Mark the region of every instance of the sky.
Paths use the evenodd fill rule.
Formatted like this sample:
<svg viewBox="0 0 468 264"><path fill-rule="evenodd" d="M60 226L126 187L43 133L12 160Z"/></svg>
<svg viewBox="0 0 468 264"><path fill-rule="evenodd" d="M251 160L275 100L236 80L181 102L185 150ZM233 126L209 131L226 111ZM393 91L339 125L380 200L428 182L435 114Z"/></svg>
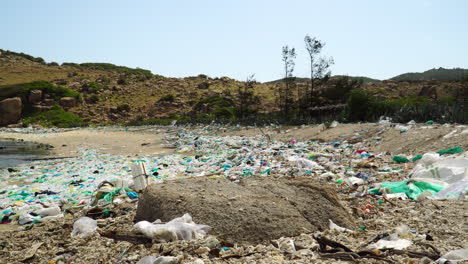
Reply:
<svg viewBox="0 0 468 264"><path fill-rule="evenodd" d="M295 75L301 77L308 76L310 64L303 38L308 34L326 43L321 55L334 58L335 63L331 69L333 75L365 76L378 79L385 79L407 72L418 72L440 67L449 68L459 67L468 69L468 0L330 0L236 0L232 1L224 0L85 0L75 1L53 0L4 0L0 6L0 48L24 53L43 58L48 62L106 62L134 68L138 67L151 70L155 74L173 77L195 76L202 73L214 77L228 76L242 81L254 73L257 80L263 82L282 78L281 50L283 46L295 47L297 53Z"/></svg>

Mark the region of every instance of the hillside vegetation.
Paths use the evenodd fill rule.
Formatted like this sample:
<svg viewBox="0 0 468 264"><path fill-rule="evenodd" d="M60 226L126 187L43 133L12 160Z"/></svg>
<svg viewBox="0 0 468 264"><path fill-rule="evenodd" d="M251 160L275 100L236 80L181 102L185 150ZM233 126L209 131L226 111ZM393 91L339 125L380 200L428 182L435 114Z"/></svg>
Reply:
<svg viewBox="0 0 468 264"><path fill-rule="evenodd" d="M214 119L234 120L239 114L239 93L241 87L245 87L246 83L226 77L212 78L203 74L196 76L181 78L170 78L154 74L147 70L130 68L106 63L66 63L60 64L52 62L48 63L37 57L15 52L0 50L0 99L17 96L25 98L30 90L39 89L55 99L65 96L77 98L79 102L77 106L66 109L81 119L63 118L81 124L121 124L168 123L172 120L187 121L199 120L210 122ZM278 121L278 107L276 99L278 89L284 85L282 80L265 83L252 82L252 95L259 100L247 110L251 115L246 120L252 123L257 122L261 119L265 122L309 122L340 118L340 114L352 90L360 88L378 100L392 100L402 98L424 97L430 102L442 101L452 103L458 101L466 101L467 81L405 81L389 80L381 81L364 77L333 76L327 82L317 85L314 100L315 108L307 110L314 111L315 119L303 119L299 116L281 117L283 121ZM294 97L301 99L300 88L309 85L310 78L296 78ZM38 114L28 120L29 124L45 116ZM59 116L63 113L55 109L54 116ZM397 107L392 103L392 109Z"/></svg>
<svg viewBox="0 0 468 264"><path fill-rule="evenodd" d="M427 80L443 80L448 81L463 80L468 78L468 69L457 68L451 69L440 68L436 69L432 69L425 71L421 73L416 72L412 73L405 73L391 78L391 80L404 81Z"/></svg>

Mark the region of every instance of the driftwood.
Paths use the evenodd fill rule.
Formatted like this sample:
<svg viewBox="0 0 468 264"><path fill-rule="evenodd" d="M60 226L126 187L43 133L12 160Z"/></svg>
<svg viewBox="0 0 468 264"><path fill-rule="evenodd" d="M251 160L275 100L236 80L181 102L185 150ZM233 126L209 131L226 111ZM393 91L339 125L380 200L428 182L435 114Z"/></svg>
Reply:
<svg viewBox="0 0 468 264"><path fill-rule="evenodd" d="M381 249L380 251L384 252L387 255L406 255L412 258L420 258L427 257L433 260L438 260L436 259L440 258L440 254L435 254L427 252L422 252L406 250L388 249Z"/></svg>
<svg viewBox="0 0 468 264"><path fill-rule="evenodd" d="M152 240L148 238L141 234L136 234L132 232L116 231L102 231L98 230L98 232L101 236L114 239L114 240L125 241L129 242L133 244L151 244Z"/></svg>
<svg viewBox="0 0 468 264"><path fill-rule="evenodd" d="M371 258L380 260L384 262L390 263L394 263L393 261L385 258L391 255L406 255L412 258L420 258L427 257L433 260L437 260L441 256L440 251L436 249L433 245L426 243L420 244L431 248L435 253L426 252L422 252L407 250L387 249L383 249L379 250L382 254L377 254L376 252L367 250L355 252L342 244L331 240L323 236L314 236L314 239L319 243L320 249L320 256L324 258L331 258L343 260L348 261L355 261L359 259L366 258ZM331 247L331 249L327 249L327 247Z"/></svg>

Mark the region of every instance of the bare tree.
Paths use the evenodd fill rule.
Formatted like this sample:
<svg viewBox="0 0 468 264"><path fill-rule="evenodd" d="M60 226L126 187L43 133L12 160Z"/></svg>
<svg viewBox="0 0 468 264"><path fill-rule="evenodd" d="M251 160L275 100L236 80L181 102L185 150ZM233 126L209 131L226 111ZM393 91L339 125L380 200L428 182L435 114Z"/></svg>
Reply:
<svg viewBox="0 0 468 264"><path fill-rule="evenodd" d="M319 57L320 52L321 54L322 48L326 45L324 43L314 37L312 39L308 34L304 39L305 43L310 59L310 89L308 94L309 98L309 104L312 104L316 79L320 79L319 80L330 77L331 73L329 67L335 63L332 58Z"/></svg>
<svg viewBox="0 0 468 264"><path fill-rule="evenodd" d="M282 47L282 60L284 64L284 86L279 85L278 97L279 105L281 110L285 115L289 114L293 103L293 88L294 80L293 73L295 64L294 60L296 57L296 53L294 48L289 49L287 45Z"/></svg>

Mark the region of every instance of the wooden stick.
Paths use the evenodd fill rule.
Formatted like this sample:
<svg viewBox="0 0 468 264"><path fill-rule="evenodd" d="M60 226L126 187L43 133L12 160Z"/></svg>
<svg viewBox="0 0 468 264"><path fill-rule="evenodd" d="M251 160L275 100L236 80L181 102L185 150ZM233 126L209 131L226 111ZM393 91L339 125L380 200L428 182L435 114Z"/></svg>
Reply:
<svg viewBox="0 0 468 264"><path fill-rule="evenodd" d="M107 231L102 231L98 230L98 232L101 236L114 239L114 240L125 241L129 242L133 244L145 244L152 243L152 240L148 238L143 235L137 234L135 234L131 232L127 232Z"/></svg>

